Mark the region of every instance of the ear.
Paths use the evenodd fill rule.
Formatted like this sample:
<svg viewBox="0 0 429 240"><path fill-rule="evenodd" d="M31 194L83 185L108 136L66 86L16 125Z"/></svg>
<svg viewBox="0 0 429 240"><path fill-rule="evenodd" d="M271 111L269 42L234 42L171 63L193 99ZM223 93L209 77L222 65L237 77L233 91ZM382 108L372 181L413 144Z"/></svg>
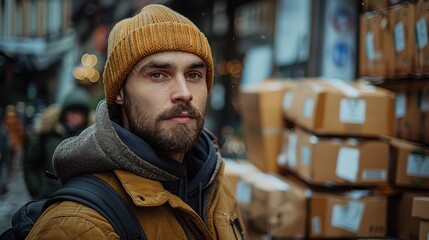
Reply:
<svg viewBox="0 0 429 240"><path fill-rule="evenodd" d="M124 92L123 87L122 87L119 92L117 96L116 97L115 102L119 105L123 105L124 103Z"/></svg>

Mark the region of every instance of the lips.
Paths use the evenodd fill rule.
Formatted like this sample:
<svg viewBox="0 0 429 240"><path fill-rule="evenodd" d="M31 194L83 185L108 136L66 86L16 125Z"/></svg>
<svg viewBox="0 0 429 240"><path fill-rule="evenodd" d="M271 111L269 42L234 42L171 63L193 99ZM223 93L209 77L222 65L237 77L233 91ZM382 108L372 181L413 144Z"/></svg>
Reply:
<svg viewBox="0 0 429 240"><path fill-rule="evenodd" d="M178 123L190 123L195 118L192 115L186 112L183 112L183 113L169 117L167 120L172 121Z"/></svg>

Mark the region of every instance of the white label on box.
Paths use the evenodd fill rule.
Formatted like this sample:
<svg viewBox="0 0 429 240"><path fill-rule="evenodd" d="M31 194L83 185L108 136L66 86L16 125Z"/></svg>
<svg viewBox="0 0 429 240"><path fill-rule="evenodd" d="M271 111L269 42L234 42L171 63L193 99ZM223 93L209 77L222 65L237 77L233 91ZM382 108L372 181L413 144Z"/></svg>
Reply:
<svg viewBox="0 0 429 240"><path fill-rule="evenodd" d="M365 50L367 58L367 59L371 61L375 60L376 56L375 51L374 36L373 32L368 32L365 36Z"/></svg>
<svg viewBox="0 0 429 240"><path fill-rule="evenodd" d="M312 219L312 232L315 234L319 234L321 231L321 221L319 216L313 216Z"/></svg>
<svg viewBox="0 0 429 240"><path fill-rule="evenodd" d="M237 202L244 204L249 204L251 200L251 188L250 184L246 183L242 181L240 181L237 183L236 192L235 194Z"/></svg>
<svg viewBox="0 0 429 240"><path fill-rule="evenodd" d="M337 204L333 206L331 218L331 226L357 233L359 229L364 211L364 204L358 201L351 201L345 206Z"/></svg>
<svg viewBox="0 0 429 240"><path fill-rule="evenodd" d="M405 40L405 36L404 25L401 21L394 26L394 43L396 52L399 53L404 50L406 45Z"/></svg>
<svg viewBox="0 0 429 240"><path fill-rule="evenodd" d="M428 39L427 26L425 17L421 17L416 23L416 37L417 43L419 48L422 49L426 47L428 43Z"/></svg>
<svg viewBox="0 0 429 240"><path fill-rule="evenodd" d="M292 104L293 99L293 95L292 91L288 91L284 94L283 101L283 109L290 109L290 108Z"/></svg>
<svg viewBox="0 0 429 240"><path fill-rule="evenodd" d="M297 140L297 136L295 133L291 132L289 134L288 141L287 158L288 166L294 169L296 168L296 161L297 163L296 156Z"/></svg>
<svg viewBox="0 0 429 240"><path fill-rule="evenodd" d="M362 171L362 180L367 181L385 181L387 177L387 175L386 170L382 169L366 169Z"/></svg>
<svg viewBox="0 0 429 240"><path fill-rule="evenodd" d="M423 88L421 92L420 104L420 110L423 112L429 112L429 89L427 88Z"/></svg>
<svg viewBox="0 0 429 240"><path fill-rule="evenodd" d="M421 153L411 153L408 155L407 168L407 175L411 176L422 177L429 177L429 156L425 157L423 152Z"/></svg>
<svg viewBox="0 0 429 240"><path fill-rule="evenodd" d="M303 147L302 145L301 152L301 161L304 166L308 166L310 164L311 160L311 150L309 146L308 145L304 145Z"/></svg>
<svg viewBox="0 0 429 240"><path fill-rule="evenodd" d="M365 122L366 108L366 101L362 99L352 98L343 98L340 102L340 106L339 117L341 122L346 123L358 124L362 124Z"/></svg>
<svg viewBox="0 0 429 240"><path fill-rule="evenodd" d="M401 92L396 95L395 106L395 112L396 118L401 118L405 116L406 112L406 96L404 92Z"/></svg>
<svg viewBox="0 0 429 240"><path fill-rule="evenodd" d="M284 152L280 153L277 158L277 163L281 166L286 165L287 163L287 154L284 150Z"/></svg>
<svg viewBox="0 0 429 240"><path fill-rule="evenodd" d="M267 174L263 173L256 176L255 179L258 178L255 182L254 184L256 187L263 188L267 190L278 191L288 191L290 188L289 184L288 184L284 181L280 179L276 176L269 174Z"/></svg>
<svg viewBox="0 0 429 240"><path fill-rule="evenodd" d="M338 154L337 160L336 171L336 175L341 178L351 182L356 182L358 173L359 165L360 152L357 148L345 147L341 147Z"/></svg>
<svg viewBox="0 0 429 240"><path fill-rule="evenodd" d="M311 118L313 116L314 108L314 102L313 98L309 97L307 97L304 102L304 106L303 113L304 117L309 118Z"/></svg>

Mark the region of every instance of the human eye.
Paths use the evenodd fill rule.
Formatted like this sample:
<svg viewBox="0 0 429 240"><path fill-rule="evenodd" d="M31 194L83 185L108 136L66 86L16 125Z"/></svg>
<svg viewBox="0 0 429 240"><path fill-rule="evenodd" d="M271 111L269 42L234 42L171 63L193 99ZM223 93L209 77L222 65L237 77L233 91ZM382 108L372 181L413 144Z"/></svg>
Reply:
<svg viewBox="0 0 429 240"><path fill-rule="evenodd" d="M187 79L191 81L198 81L203 78L202 74L198 72L191 72L187 74Z"/></svg>
<svg viewBox="0 0 429 240"><path fill-rule="evenodd" d="M166 78L167 76L164 74L160 72L152 72L154 73L150 73L149 75L151 79L156 80L162 80Z"/></svg>

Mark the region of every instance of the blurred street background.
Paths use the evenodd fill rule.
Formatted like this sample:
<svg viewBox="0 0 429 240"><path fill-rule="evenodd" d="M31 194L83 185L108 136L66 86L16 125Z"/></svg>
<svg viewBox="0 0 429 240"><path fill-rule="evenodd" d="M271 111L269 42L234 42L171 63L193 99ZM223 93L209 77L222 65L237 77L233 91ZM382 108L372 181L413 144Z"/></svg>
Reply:
<svg viewBox="0 0 429 240"><path fill-rule="evenodd" d="M51 155L59 142L78 133L78 129L63 127L66 108L83 117L82 126L92 124L96 105L104 98L102 74L106 58L108 33L117 21L133 15L149 3L164 4L186 16L198 26L210 42L215 64L215 80L208 102L205 126L218 137L223 157L227 157L227 175L231 178L240 207L250 228L258 232L252 233L251 239L285 238L290 239L393 239L418 240L429 239L429 215L412 215L413 197L429 196L429 0L200 0L0 0L0 233L9 226L12 213L29 200L46 197L59 183L51 179L46 183L45 171L53 171ZM349 193L357 188L365 192L355 195ZM262 172L264 177L256 178L256 172ZM44 162L34 161L40 156Z"/></svg>

